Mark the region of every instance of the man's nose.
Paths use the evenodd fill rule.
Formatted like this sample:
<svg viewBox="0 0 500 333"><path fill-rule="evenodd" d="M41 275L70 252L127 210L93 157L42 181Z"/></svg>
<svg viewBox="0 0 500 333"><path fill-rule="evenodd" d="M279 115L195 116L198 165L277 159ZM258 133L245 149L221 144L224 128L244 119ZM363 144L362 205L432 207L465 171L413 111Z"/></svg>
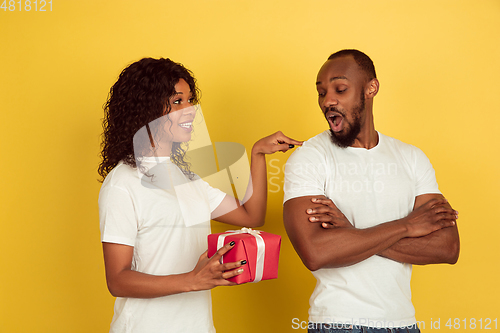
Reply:
<svg viewBox="0 0 500 333"><path fill-rule="evenodd" d="M323 108L327 108L335 106L339 105L338 104L338 100L336 95L332 92L327 92L329 93L326 93L325 97L322 102L323 102Z"/></svg>

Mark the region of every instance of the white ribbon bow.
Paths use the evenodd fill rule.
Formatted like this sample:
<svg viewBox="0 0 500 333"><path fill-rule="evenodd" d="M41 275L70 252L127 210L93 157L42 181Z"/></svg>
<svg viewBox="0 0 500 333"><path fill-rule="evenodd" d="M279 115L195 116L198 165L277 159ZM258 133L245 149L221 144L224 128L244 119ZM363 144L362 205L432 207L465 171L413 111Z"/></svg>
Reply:
<svg viewBox="0 0 500 333"><path fill-rule="evenodd" d="M219 235L217 245L217 250L224 246L224 240L226 236L246 233L252 235L256 238L257 250L256 267L254 280L249 282L255 283L261 281L263 274L264 265L265 249L265 243L263 239L260 235L260 231L245 227L240 230L228 230L226 233ZM221 258L221 263L223 263L223 258Z"/></svg>

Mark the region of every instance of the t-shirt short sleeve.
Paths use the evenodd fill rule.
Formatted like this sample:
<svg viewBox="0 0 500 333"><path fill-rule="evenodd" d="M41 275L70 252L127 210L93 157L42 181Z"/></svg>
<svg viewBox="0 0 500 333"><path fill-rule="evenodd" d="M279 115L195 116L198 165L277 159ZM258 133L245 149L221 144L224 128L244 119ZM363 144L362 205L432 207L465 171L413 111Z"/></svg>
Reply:
<svg viewBox="0 0 500 333"><path fill-rule="evenodd" d="M207 194L210 208L210 211L213 212L220 204L223 200L226 195L227 194L220 190L211 186L205 181L201 179L200 180L199 180L204 187Z"/></svg>
<svg viewBox="0 0 500 333"><path fill-rule="evenodd" d="M424 153L419 149L415 147L415 161L416 183L416 196L423 195L423 194L440 193L436 179L435 172L432 165L430 161Z"/></svg>
<svg viewBox="0 0 500 333"><path fill-rule="evenodd" d="M128 191L119 187L111 186L107 186L101 189L99 196L99 214L100 220L101 242L107 242L134 246L138 228L137 223L136 215L132 199Z"/></svg>
<svg viewBox="0 0 500 333"><path fill-rule="evenodd" d="M304 196L325 195L326 163L325 158L315 148L304 146L295 151L288 160L285 166L284 195L284 202L291 199Z"/></svg>

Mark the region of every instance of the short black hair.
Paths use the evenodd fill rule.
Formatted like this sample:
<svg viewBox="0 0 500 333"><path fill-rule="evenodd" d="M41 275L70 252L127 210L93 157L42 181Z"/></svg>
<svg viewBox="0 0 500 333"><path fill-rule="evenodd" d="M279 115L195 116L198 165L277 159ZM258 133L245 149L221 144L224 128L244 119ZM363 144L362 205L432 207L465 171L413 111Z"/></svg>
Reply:
<svg viewBox="0 0 500 333"><path fill-rule="evenodd" d="M329 60L345 56L352 56L357 64L367 75L370 81L376 77L376 73L374 65L372 60L364 53L358 50L354 49L345 49L334 53L329 56L328 59Z"/></svg>

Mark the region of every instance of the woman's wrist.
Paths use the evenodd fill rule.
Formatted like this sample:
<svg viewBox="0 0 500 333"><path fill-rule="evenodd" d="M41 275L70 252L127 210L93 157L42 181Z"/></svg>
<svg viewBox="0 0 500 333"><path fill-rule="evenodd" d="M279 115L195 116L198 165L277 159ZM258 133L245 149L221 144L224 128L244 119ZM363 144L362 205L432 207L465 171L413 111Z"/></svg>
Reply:
<svg viewBox="0 0 500 333"><path fill-rule="evenodd" d="M188 292L199 291L200 289L196 286L195 279L194 280L195 275L194 271L193 271L181 274L178 275L179 280L182 284L181 288L182 292Z"/></svg>
<svg viewBox="0 0 500 333"><path fill-rule="evenodd" d="M260 156L265 156L265 152L263 151L262 147L259 147L259 142L256 142L253 146L251 151L251 155L253 156L257 156L262 155Z"/></svg>

